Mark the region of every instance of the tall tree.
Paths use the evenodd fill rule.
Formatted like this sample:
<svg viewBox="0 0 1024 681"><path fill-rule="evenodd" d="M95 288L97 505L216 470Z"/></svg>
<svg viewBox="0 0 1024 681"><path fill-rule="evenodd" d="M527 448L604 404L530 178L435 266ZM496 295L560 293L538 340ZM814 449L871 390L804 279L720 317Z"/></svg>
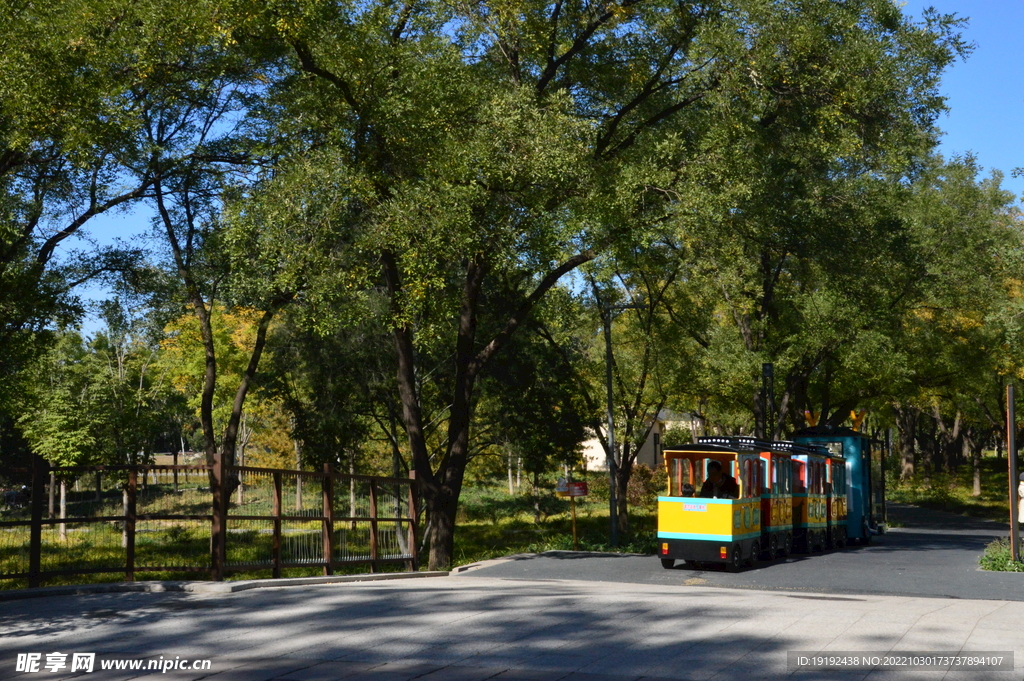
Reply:
<svg viewBox="0 0 1024 681"><path fill-rule="evenodd" d="M694 191L714 149L725 150L733 120L771 140L773 119L802 132L806 147L820 145L813 159L833 161L845 149L914 133L935 108L934 81L950 54L949 26L940 19L925 27L910 25L890 3L874 0L849 3L814 2L793 6L773 2L676 4L659 1L593 4L520 2L512 5L360 4L309 2L273 10L267 20L293 52L292 67L308 77L287 79L281 98L281 132L324 151L322 173L355 198L342 220L364 258L363 285L380 286L388 297L405 431L432 523L430 566L440 569L451 562L456 510L469 450L476 381L560 277L622 242L642 241L660 225L672 203L681 214L709 196ZM424 432L423 380L435 368L422 361L433 354L449 358L448 384L439 395L448 409L447 436L433 453ZM485 308L493 286L522 290L521 305L511 309Z"/></svg>

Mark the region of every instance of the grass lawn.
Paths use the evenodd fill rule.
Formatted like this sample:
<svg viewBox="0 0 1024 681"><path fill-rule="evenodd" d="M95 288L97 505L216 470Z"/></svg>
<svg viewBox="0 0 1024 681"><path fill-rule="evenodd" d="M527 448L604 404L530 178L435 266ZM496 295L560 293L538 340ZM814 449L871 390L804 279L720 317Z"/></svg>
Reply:
<svg viewBox="0 0 1024 681"><path fill-rule="evenodd" d="M514 553L573 549L569 501L546 494L538 500L540 520L535 523L535 500L528 494L511 495L500 485L478 485L464 490L455 540L454 567ZM200 567L209 566L209 529L207 521L138 521L136 539L136 580L193 580L210 578L207 571L175 571L145 572L143 568L173 565ZM55 525L43 527L42 570L117 568L124 565L125 555L119 523L112 522L67 524L67 538L60 539ZM655 548L656 519L653 502L631 514L631 529L621 535L619 548L610 547L607 486L597 485L597 495L577 502L577 522L580 550L652 553ZM272 555L271 523L263 521L229 521L227 564L270 563ZM318 559L322 551L320 523L294 520L285 522L281 557L298 561ZM28 527L0 529L0 571L19 572L28 570ZM364 522L358 527L336 526L339 558L369 556L369 526ZM172 494L152 485L149 493L164 513L196 513L194 494ZM124 572L109 572L47 578L45 586L123 581ZM118 495L112 492L101 502L78 511L81 515L116 515L120 511ZM394 528L381 522L381 550L400 555ZM270 578L273 571L268 569L229 571L227 580ZM323 574L320 566L282 568L283 577L314 576ZM336 574L354 574L370 572L367 562L337 566ZM0 580L0 589L25 588L27 579ZM405 563L380 563L383 571L403 571ZM247 506L261 501L257 493L246 496ZM5 519L23 519L24 511ZM427 555L421 555L421 567L426 568Z"/></svg>
<svg viewBox="0 0 1024 681"><path fill-rule="evenodd" d="M973 496L973 472L970 465L963 466L953 474L942 473L926 476L921 472L905 483L895 483L894 475L889 478L886 493L888 501L913 504L918 506L956 513L972 517L1003 521L1008 521L1008 471L1006 459L989 456L982 459L981 496Z"/></svg>

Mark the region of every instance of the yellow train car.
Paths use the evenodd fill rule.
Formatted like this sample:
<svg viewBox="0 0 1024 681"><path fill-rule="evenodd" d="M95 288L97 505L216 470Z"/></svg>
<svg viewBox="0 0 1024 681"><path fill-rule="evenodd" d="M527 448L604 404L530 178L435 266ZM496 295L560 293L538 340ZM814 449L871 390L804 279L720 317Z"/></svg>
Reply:
<svg viewBox="0 0 1024 681"><path fill-rule="evenodd" d="M792 470L791 457L787 450L779 451L778 443L772 443L771 451L760 452L762 488L761 493L762 515L762 547L769 561L773 561L780 557L788 556L792 552L793 541Z"/></svg>
<svg viewBox="0 0 1024 681"><path fill-rule="evenodd" d="M727 444L704 442L664 452L668 481L667 495L658 499L658 532L659 556L664 567L671 568L677 559L692 562L722 562L731 570L739 569L744 563L756 561L760 556L762 549L761 451L757 445L732 441Z"/></svg>
<svg viewBox="0 0 1024 681"><path fill-rule="evenodd" d="M826 493L827 467L827 451L817 447L800 446L792 455L793 481L793 533L794 545L809 553L824 550L828 541L828 501Z"/></svg>
<svg viewBox="0 0 1024 681"><path fill-rule="evenodd" d="M830 453L827 458L827 476L826 487L827 509L827 524L828 546L836 548L844 548L847 542L848 525L847 514L847 467L846 460L841 456Z"/></svg>

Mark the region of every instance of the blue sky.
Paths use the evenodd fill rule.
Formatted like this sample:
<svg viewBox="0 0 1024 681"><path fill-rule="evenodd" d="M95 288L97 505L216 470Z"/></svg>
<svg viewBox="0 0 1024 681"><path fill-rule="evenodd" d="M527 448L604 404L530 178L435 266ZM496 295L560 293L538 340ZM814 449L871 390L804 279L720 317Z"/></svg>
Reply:
<svg viewBox="0 0 1024 681"><path fill-rule="evenodd" d="M1024 43L1020 32L1024 24L1024 0L934 0L934 2L904 5L904 11L919 15L922 9L930 5L943 12L971 18L964 34L967 39L977 44L974 53L964 62L957 62L948 69L943 79L941 90L951 111L939 120L939 125L945 132L941 146L945 156L973 152L986 170L999 169L1005 172L1004 187L1020 196L1024 191L1024 180L1011 177L1013 168L1024 166Z"/></svg>
<svg viewBox="0 0 1024 681"><path fill-rule="evenodd" d="M951 110L937 122L944 134L941 140L941 152L948 157L973 152L987 175L993 168L1005 172L1003 186L1019 196L1024 193L1024 178L1013 178L1011 170L1024 166L1024 41L1020 34L1024 21L1024 0L935 0L929 3L906 3L903 8L907 14L918 16L925 7L933 6L942 13L952 13L971 19L963 35L977 46L967 61L957 61L946 71L940 88ZM102 216L90 223L89 233L101 244L112 243L115 238L127 238L149 230L149 212L145 211L130 215ZM104 298L102 290L94 288L80 291L86 298ZM86 322L87 332L95 328L95 321Z"/></svg>

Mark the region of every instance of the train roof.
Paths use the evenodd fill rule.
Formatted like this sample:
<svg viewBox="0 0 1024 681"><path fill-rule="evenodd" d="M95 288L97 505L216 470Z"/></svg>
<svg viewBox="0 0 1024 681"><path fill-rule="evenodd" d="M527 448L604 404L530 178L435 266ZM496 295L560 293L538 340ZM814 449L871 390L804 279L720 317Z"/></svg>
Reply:
<svg viewBox="0 0 1024 681"><path fill-rule="evenodd" d="M665 452L679 452L715 454L729 454L759 452L774 452L782 454L806 454L829 455L827 449L823 446L811 444L802 444L786 441L767 441L745 436L707 436L698 438L697 443L673 448L667 448Z"/></svg>

